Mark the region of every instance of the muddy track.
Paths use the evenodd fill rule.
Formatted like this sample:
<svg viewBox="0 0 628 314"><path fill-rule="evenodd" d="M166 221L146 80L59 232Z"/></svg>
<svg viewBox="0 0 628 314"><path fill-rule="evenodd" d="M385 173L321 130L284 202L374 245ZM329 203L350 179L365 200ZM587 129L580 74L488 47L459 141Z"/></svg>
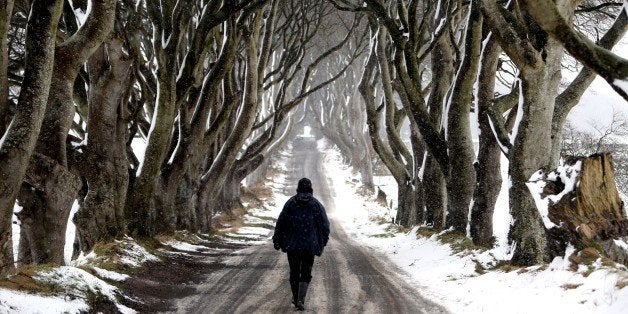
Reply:
<svg viewBox="0 0 628 314"><path fill-rule="evenodd" d="M296 183L300 177L308 177L313 181L314 194L325 206L330 217L332 229L330 240L322 256L315 259L312 282L306 300L306 312L323 313L445 313L445 309L420 295L417 290L403 279L401 271L393 266L385 257L359 245L347 235L333 216L333 211L346 209L336 209L333 201L334 197L321 162L322 156L310 142L295 144L294 157L289 166L290 171L289 182ZM292 312L291 295L288 280L288 268L286 255L274 250L270 241L266 244L244 248L220 259L220 263L212 262L206 263L207 274L201 277L203 281L195 280L185 284L185 291L173 292L174 303L161 309L165 312L190 313L265 313ZM296 185L286 187L290 191L295 191ZM197 260L199 267L197 271L202 268L202 260Z"/></svg>

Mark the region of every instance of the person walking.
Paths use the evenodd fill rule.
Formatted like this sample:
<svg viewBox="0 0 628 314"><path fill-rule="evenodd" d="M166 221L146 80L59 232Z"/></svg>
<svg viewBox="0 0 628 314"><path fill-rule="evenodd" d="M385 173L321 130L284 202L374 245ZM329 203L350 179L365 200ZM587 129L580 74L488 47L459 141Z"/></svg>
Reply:
<svg viewBox="0 0 628 314"><path fill-rule="evenodd" d="M290 198L285 204L276 223L273 239L274 248L287 253L290 270L290 283L293 296L293 303L298 310L304 310L304 303L308 287L312 277L311 273L315 255L320 257L329 239L330 226L324 206L313 196L312 182L307 178L303 178L298 181L297 194Z"/></svg>

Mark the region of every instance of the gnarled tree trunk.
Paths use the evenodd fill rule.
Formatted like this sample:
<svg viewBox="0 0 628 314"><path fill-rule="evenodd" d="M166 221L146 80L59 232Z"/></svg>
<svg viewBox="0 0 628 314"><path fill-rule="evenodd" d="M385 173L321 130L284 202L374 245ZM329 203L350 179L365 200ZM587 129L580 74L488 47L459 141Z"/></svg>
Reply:
<svg viewBox="0 0 628 314"><path fill-rule="evenodd" d="M439 83L433 84L427 102L430 116L434 125L440 125L442 120L443 106L448 90L452 83L455 70L454 65L454 48L447 36L442 36L437 42L435 47L431 53L431 67L433 75L432 81ZM445 213L448 206L447 201L446 184L444 173L433 154L427 153L424 172L424 181L431 183L425 185L425 195L431 195L426 200L426 222L436 228L445 228Z"/></svg>
<svg viewBox="0 0 628 314"><path fill-rule="evenodd" d="M14 0L0 0L0 136L3 135L9 122L9 93L8 70L9 61L8 50L8 33L14 4Z"/></svg>
<svg viewBox="0 0 628 314"><path fill-rule="evenodd" d="M493 215L497 198L501 189L502 180L500 171L501 165L500 159L501 151L493 133L490 123L489 112L494 96L495 76L500 50L494 38L491 38L485 46L482 58L483 62L479 75L478 90L478 119L480 131L479 138L479 149L476 165L476 179L477 183L474 193L473 205L471 209L470 234L474 244L490 248L493 244Z"/></svg>
<svg viewBox="0 0 628 314"><path fill-rule="evenodd" d="M64 256L65 234L71 208L81 184L80 178L47 156L36 153L31 158L31 163L18 198L23 208L17 215L21 222L21 228L25 230L30 247L32 262L36 264L51 263L57 265L64 265Z"/></svg>
<svg viewBox="0 0 628 314"><path fill-rule="evenodd" d="M53 71L54 49L58 20L61 13L62 1L58 0L41 0L33 2L27 26L26 45L26 61L24 71L24 78L18 102L16 115L4 136L4 140L0 145L0 275L4 276L13 269L12 228L12 219L14 203L22 181L25 175L30 157L34 150L45 110Z"/></svg>
<svg viewBox="0 0 628 314"><path fill-rule="evenodd" d="M36 178L36 182L28 181L30 185L20 191L20 201L32 204L36 204L39 208L29 207L30 213L23 213L22 216L29 215L35 217L45 212L46 219L27 227L35 234L48 234L65 233L69 213L81 183L78 176L72 175L68 166L66 140L74 117L73 93L75 80L82 65L100 45L113 28L115 14L116 0L96 2L84 25L68 39L56 47L54 62L54 70L46 112L36 147L37 158L44 157L46 168L38 167L39 160L31 161L27 177ZM44 251L39 253L33 253L33 259L36 264L50 262L63 265L63 250L64 236L60 236L57 243L50 242L46 237L38 237L30 239L32 251ZM39 257L52 258L51 260L40 260ZM34 202L29 198L39 198ZM48 253L52 249L60 251ZM43 221L51 224L40 224ZM64 185L55 188L57 184ZM41 186L45 190L38 190ZM51 162L57 165L47 164Z"/></svg>
<svg viewBox="0 0 628 314"><path fill-rule="evenodd" d="M127 91L130 80L131 61L125 59L121 40L112 37L100 47L89 60L88 67L90 81L89 100L89 119L87 125L88 134L85 155L86 164L82 169L88 185L87 194L80 203L81 207L74 217L82 252L90 251L95 243L121 236L125 233L125 224L124 209L129 179L128 164L126 153L126 143L128 139L127 114L124 96Z"/></svg>
<svg viewBox="0 0 628 314"><path fill-rule="evenodd" d="M447 225L462 233L466 233L469 209L473 195L476 179L474 166L475 154L471 137L470 114L473 101L473 91L477 76L480 59L482 36L482 17L479 0L472 0L466 29L464 56L458 71L456 79L452 88L447 115L447 141L449 153L455 157L450 159L450 166L447 173L448 208Z"/></svg>

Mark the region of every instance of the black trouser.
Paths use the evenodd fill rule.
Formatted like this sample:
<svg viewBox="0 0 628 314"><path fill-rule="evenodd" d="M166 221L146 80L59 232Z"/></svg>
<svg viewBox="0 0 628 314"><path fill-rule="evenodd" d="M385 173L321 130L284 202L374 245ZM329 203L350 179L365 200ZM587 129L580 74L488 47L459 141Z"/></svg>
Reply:
<svg viewBox="0 0 628 314"><path fill-rule="evenodd" d="M290 282L293 295L295 302L297 297L299 284L301 282L305 282L309 283L312 277L311 274L312 269L314 260L314 255L306 253L287 252L290 269Z"/></svg>

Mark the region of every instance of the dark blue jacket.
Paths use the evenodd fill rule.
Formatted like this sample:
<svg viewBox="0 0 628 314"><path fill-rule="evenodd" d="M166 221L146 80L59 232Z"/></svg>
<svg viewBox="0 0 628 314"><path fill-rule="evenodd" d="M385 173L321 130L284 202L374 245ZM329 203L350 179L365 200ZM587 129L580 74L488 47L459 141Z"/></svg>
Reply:
<svg viewBox="0 0 628 314"><path fill-rule="evenodd" d="M298 193L287 201L276 223L273 239L276 248L280 248L285 252L292 252L307 253L320 256L328 240L330 231L330 225L323 205L309 193Z"/></svg>

